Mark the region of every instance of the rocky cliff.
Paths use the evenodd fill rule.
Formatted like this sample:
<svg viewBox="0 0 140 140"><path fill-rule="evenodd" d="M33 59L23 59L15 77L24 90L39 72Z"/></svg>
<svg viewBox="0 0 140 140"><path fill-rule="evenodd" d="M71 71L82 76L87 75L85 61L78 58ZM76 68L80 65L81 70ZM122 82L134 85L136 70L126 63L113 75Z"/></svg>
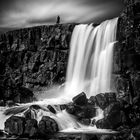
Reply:
<svg viewBox="0 0 140 140"><path fill-rule="evenodd" d="M0 36L0 93L0 99L4 99L6 100L13 99L13 96L17 96L18 92L21 91L20 87L25 87L30 89L34 91L42 87L50 87L55 84L60 84L65 82L65 77L67 64L68 60L69 50L69 46L71 37L75 24L54 24L56 25L34 27L32 28L27 28L8 32ZM127 94L132 102L133 98L139 96L140 88L140 65L139 61L140 57L140 12L140 0L125 0L125 9L119 17L117 37L118 42L115 47L114 54L114 59L113 72L115 76L115 87L120 96L123 94ZM19 98L16 98L15 102L19 102Z"/></svg>
<svg viewBox="0 0 140 140"><path fill-rule="evenodd" d="M71 35L75 24L56 24L54 25L46 26L42 26L17 30L8 32L0 36L0 93L0 99L9 100L14 99L13 97L17 97L19 90L19 88L24 87L28 88L32 90L35 90L41 87L49 87L57 83L61 84L65 81L65 77L68 58L69 51L69 47ZM16 102L20 102L20 98L15 98L15 103Z"/></svg>
<svg viewBox="0 0 140 140"><path fill-rule="evenodd" d="M117 38L118 42L115 48L114 55L114 67L113 69L115 74L117 75L116 88L119 93L130 93L132 98L138 95L140 95L140 62L139 64L140 58L140 1L138 0L125 0L125 5L126 5L124 10L120 16L118 25L118 29Z"/></svg>

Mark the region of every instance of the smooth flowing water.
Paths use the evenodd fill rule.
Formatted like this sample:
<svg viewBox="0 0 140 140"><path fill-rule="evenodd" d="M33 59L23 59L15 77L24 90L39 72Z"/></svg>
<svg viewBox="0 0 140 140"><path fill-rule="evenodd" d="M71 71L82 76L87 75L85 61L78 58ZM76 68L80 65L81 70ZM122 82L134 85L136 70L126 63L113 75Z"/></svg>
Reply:
<svg viewBox="0 0 140 140"><path fill-rule="evenodd" d="M98 26L96 27L91 26L93 25L80 25L76 26L73 32L72 38L71 40L70 53L68 66L67 71L67 77L66 81L67 83L65 92L68 96L72 97L79 93L83 91L86 93L88 97L96 95L100 93L108 92L112 90L111 79L112 73L113 51L114 43L116 42L117 18L114 19L105 21Z"/></svg>
<svg viewBox="0 0 140 140"><path fill-rule="evenodd" d="M0 129L3 129L5 119L2 119L8 117L13 114L20 115L24 117L24 113L28 110L31 105L38 105L42 108L35 113L37 114L32 117L39 122L43 115L49 116L53 118L58 123L59 127L62 132L86 132L84 131L92 132L96 130L96 132L100 132L102 130L97 130L96 127L90 126L85 126L81 124L71 115L66 112L66 110L62 110L57 106L53 106L57 104L64 104L68 102L76 95L84 91L88 97L93 96L99 93L111 91L112 86L111 84L113 56L113 51L114 43L116 42L117 18L110 20L108 20L95 27L91 25L77 25L74 29L71 40L69 60L67 70L66 84L64 90L63 94L58 93L62 96L52 99L46 99L42 101L35 102L33 103L23 104L17 107L14 107L9 110L9 116L5 116L0 112L1 125L0 123ZM51 113L47 108L47 105L52 105L57 113L55 114ZM103 118L103 113L99 110L95 119L97 120ZM63 98L67 99L69 100L63 100ZM107 130L103 132L108 132Z"/></svg>

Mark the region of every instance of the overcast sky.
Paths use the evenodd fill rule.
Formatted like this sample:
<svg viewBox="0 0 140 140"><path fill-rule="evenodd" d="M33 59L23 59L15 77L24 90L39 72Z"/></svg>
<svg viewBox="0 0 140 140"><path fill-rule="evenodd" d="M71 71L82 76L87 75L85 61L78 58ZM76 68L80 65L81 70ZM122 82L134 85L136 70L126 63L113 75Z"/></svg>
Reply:
<svg viewBox="0 0 140 140"><path fill-rule="evenodd" d="M103 21L103 20L119 16L119 15L123 8L123 0L0 0L0 31L12 29L17 28L22 28L26 27L39 25L44 24L55 24L57 15L60 15L62 24L63 23L69 23L73 22L80 23L86 23L95 22L95 23Z"/></svg>

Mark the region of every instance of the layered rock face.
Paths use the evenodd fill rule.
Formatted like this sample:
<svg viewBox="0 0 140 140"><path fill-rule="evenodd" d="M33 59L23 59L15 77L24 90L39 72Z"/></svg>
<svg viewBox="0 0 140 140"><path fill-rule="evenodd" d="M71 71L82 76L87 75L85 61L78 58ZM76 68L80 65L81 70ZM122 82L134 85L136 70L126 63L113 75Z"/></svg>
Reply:
<svg viewBox="0 0 140 140"><path fill-rule="evenodd" d="M139 134L138 129L140 125L140 108L139 110L140 102L140 62L139 64L140 58L140 1L138 0L125 0L125 8L121 15L119 19L117 38L118 42L116 45L114 53L114 61L113 72L116 78L115 80L115 84L117 92L118 100L122 105L122 109L126 117L126 123L117 129L120 131L121 130L126 134L121 136L117 138L120 139L123 137L123 139L139 139Z"/></svg>
<svg viewBox="0 0 140 140"><path fill-rule="evenodd" d="M140 1L138 0L126 0L125 2L126 6L119 19L118 28L117 38L118 42L116 45L114 53L114 65L113 69L115 74L118 76L117 79L116 88L118 92L124 92L124 93L129 91L133 97L138 95L140 90L140 62L139 64L140 56Z"/></svg>
<svg viewBox="0 0 140 140"><path fill-rule="evenodd" d="M61 84L65 81L65 77L68 58L69 50L69 46L72 32L75 24L55 24L57 25L44 26L29 28L22 29L8 32L0 36L0 93L0 99L9 100L14 99L13 96L17 97L18 92L19 94L20 87L25 87L30 89L35 90L41 87L49 87L57 83ZM17 102L21 102L19 98L17 98L13 101Z"/></svg>

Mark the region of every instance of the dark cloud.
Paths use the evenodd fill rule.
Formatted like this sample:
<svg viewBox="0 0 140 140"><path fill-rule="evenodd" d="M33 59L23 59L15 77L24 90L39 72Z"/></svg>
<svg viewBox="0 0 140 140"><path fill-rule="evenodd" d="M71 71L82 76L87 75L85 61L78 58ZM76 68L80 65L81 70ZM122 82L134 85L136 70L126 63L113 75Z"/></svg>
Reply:
<svg viewBox="0 0 140 140"><path fill-rule="evenodd" d="M83 23L96 22L100 22L103 20L114 17L118 16L120 12L121 12L123 7L122 0L0 0L0 31L10 28L19 28L37 25L44 24L51 24L55 23L55 22L57 15L61 15L61 21L65 23L70 22L79 22Z"/></svg>

